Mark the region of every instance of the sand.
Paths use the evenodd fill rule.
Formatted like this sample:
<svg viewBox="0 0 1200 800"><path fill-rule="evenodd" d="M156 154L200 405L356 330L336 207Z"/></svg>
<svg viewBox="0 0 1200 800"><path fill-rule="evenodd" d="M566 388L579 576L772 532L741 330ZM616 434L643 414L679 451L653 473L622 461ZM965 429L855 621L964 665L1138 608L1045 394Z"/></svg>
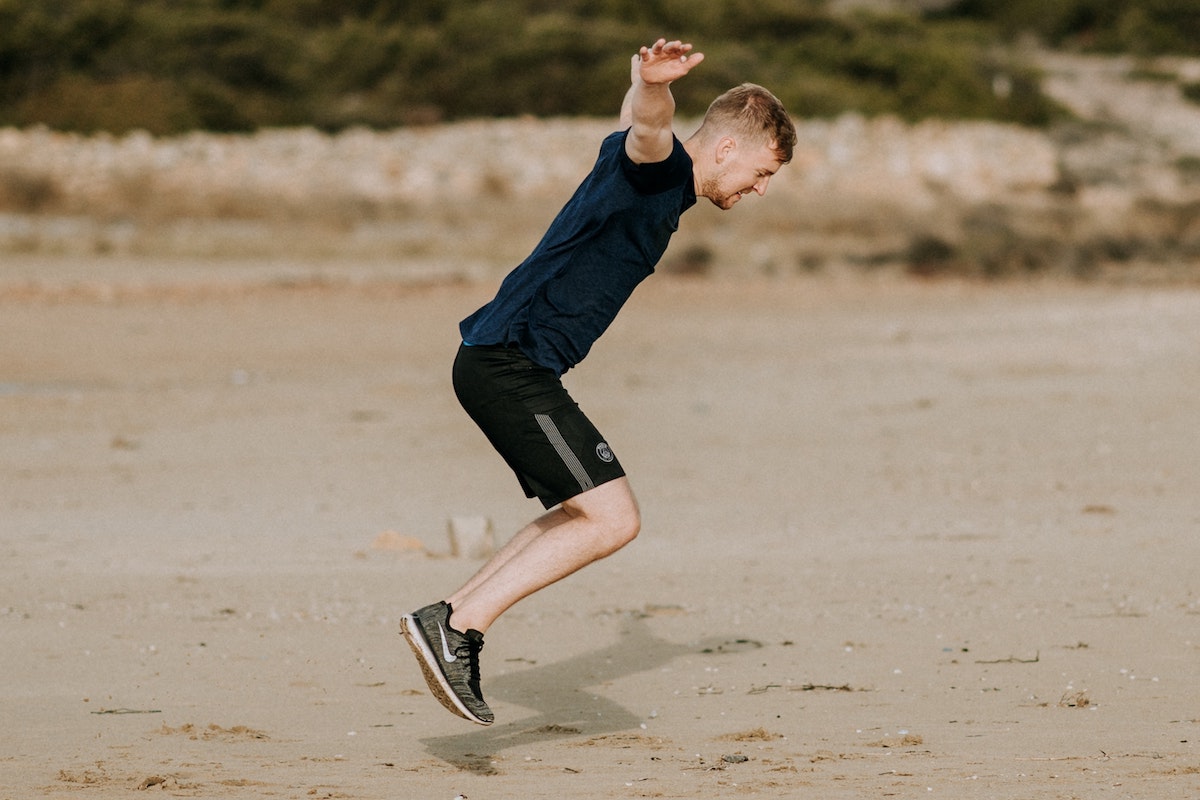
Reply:
<svg viewBox="0 0 1200 800"><path fill-rule="evenodd" d="M568 384L623 459L644 510L644 532L629 548L516 606L488 633L483 686L499 721L485 729L451 716L434 701L397 629L400 614L446 594L480 562L448 555L447 519L486 515L501 538L538 512L454 402L448 379L457 321L489 296L488 283L415 287L370 271L353 280L298 280L280 264L224 269L148 263L80 264L11 262L0 290L0 799L89 797L324 798L1179 798L1200 796L1200 290L1045 283L990 285L841 276L730 281L658 277L647 283Z"/></svg>

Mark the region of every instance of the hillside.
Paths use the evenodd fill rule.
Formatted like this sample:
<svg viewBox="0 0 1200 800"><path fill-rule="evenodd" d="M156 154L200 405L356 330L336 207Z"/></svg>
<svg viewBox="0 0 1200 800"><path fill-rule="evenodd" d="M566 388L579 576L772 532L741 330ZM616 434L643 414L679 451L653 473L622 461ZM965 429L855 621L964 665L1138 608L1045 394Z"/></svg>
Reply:
<svg viewBox="0 0 1200 800"><path fill-rule="evenodd" d="M1156 61L1154 79L1135 60L1043 55L1046 91L1080 118L1045 131L989 122L905 122L893 116L799 120L800 141L795 161L772 185L771 193L727 215L702 207L690 214L663 270L782 274L815 270L899 268L925 274L1009 275L1194 274L1200 247L1200 108L1182 98L1180 85L1200 71L1200 60ZM477 120L379 133L358 129L332 135L312 129L279 129L244 135L196 133L173 137L60 134L42 129L0 131L0 248L9 254L242 260L267 258L387 265L411 278L459 278L500 274L522 257L587 168L609 119Z"/></svg>
<svg viewBox="0 0 1200 800"><path fill-rule="evenodd" d="M666 34L695 41L711 58L709 67L678 88L682 102L695 106L743 79L769 85L790 106L809 116L897 113L910 120L930 116L997 120L1040 125L1052 119L1056 109L1037 89L1036 75L979 11L944 19L899 7L842 7L815 0L600 2L524 0L461 0L322 3L311 0L43 0L37 3L0 0L0 126L44 125L61 131L175 135L191 131L245 132L274 127L314 127L330 133L360 126L378 129L500 116L595 116L607 113L628 72L628 58L638 45Z"/></svg>

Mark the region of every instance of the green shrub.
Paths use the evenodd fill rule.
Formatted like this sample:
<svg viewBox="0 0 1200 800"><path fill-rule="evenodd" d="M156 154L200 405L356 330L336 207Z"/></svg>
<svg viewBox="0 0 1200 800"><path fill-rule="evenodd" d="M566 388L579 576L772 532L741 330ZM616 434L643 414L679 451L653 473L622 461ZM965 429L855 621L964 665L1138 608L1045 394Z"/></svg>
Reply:
<svg viewBox="0 0 1200 800"><path fill-rule="evenodd" d="M711 59L676 88L681 111L698 115L714 95L745 79L767 85L800 114L833 115L850 109L869 114L989 118L1041 125L1055 114L1054 106L1040 93L1035 72L998 52L992 35L1003 5L974 0L938 17L872 13L832 14L820 0L346 0L59 0L0 0L0 125L44 124L70 130L178 132L198 127L221 131L250 130L266 126L312 124L331 131L359 124L378 127L491 115L615 115L624 91L631 53L664 31L694 41ZM1148 37L1165 17L1152 14L1137 36ZM1075 23L1053 23L1068 31Z"/></svg>
<svg viewBox="0 0 1200 800"><path fill-rule="evenodd" d="M1200 54L1200 5L1194 0L958 0L945 9L929 16L936 18L972 19L992 25L1005 36L1011 38L1026 34L1034 34L1050 45L1111 52L1128 52L1146 55L1161 54Z"/></svg>

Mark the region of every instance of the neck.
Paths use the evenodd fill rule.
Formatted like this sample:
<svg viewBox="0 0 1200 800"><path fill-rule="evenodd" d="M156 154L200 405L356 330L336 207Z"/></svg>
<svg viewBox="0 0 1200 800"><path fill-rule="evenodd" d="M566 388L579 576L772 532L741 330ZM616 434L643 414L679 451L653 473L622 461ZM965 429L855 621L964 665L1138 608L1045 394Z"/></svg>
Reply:
<svg viewBox="0 0 1200 800"><path fill-rule="evenodd" d="M705 181L705 176L701 175L702 162L699 157L702 151L701 142L696 134L683 142L683 148L688 154L692 161L693 169L694 192L701 197L701 189Z"/></svg>

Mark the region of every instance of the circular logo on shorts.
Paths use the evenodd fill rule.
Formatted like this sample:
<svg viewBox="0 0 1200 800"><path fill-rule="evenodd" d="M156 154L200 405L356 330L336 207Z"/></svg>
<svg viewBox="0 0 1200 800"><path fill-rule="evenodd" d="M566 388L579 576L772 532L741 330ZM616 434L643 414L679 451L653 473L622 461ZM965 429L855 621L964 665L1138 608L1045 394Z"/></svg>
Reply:
<svg viewBox="0 0 1200 800"><path fill-rule="evenodd" d="M596 453L599 458L606 463L614 461L614 455L609 445L605 442L601 442L596 447Z"/></svg>

